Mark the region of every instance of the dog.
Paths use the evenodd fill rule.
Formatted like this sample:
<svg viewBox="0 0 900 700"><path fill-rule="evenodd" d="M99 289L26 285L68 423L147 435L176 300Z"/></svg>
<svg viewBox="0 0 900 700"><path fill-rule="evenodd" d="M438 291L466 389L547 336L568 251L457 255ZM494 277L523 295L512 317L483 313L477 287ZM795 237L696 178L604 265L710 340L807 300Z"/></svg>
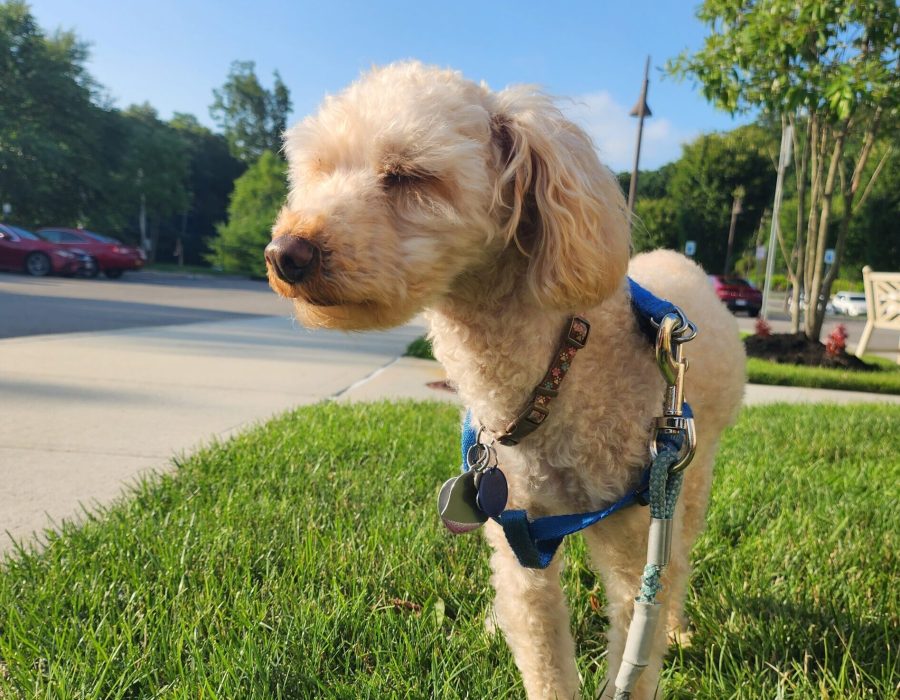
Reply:
<svg viewBox="0 0 900 700"><path fill-rule="evenodd" d="M270 284L277 293L294 300L297 317L305 326L352 330L394 327L425 311L435 354L479 427L497 434L521 411L557 351L561 331L574 313L591 323L591 341L578 354L544 424L516 446L497 446L497 458L508 481L509 503L535 517L592 510L617 500L645 469L654 417L660 415L665 383L631 309L626 273L653 293L677 304L700 331L684 351L691 365L685 381L699 440L685 477L661 600L670 633L683 628L682 607L689 571L689 550L704 524L714 459L721 431L735 419L743 394L745 360L735 321L714 294L701 268L675 251L658 251L630 257L630 222L618 183L600 162L590 138L536 88L522 85L494 92L451 71L405 61L372 70L285 133L290 189L265 252ZM569 616L559 578L561 555L545 570L520 566L499 525L489 520L484 532L493 550L494 619L508 641L529 699L578 697L579 680ZM609 679L616 677L644 561L649 517L645 508L631 506L583 531L588 550L607 596ZM668 639L661 624L653 640L650 661L631 697L653 698Z"/></svg>

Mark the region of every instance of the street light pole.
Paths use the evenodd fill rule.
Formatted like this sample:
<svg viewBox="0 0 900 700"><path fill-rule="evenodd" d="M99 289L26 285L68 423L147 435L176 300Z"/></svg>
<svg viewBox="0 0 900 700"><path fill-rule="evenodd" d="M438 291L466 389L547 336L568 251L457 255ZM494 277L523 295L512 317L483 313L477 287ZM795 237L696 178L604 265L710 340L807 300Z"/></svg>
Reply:
<svg viewBox="0 0 900 700"><path fill-rule="evenodd" d="M644 118L653 115L646 101L649 79L649 70L650 58L649 54L646 60L644 78L641 93L638 101L634 108L630 111L630 116L638 117L638 128L633 169L630 181L627 205L630 217L633 218L634 207L637 188L639 162Z"/></svg>

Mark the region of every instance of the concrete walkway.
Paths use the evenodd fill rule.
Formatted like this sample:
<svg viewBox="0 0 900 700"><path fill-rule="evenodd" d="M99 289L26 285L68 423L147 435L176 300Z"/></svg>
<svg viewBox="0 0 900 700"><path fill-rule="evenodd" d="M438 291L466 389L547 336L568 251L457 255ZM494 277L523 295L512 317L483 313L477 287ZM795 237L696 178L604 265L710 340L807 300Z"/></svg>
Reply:
<svg viewBox="0 0 900 700"><path fill-rule="evenodd" d="M20 540L63 518L77 518L84 505L108 502L120 494L123 486L148 470L165 468L172 456L187 452L291 408L329 398L345 401L406 398L456 401L456 395L439 387L445 375L437 362L399 357L410 341L425 332L421 322L387 332L359 334L305 331L286 318L260 318L92 333L26 337L0 341L0 530ZM745 403L878 401L900 404L899 396L747 385ZM11 548L11 540L0 533L0 553Z"/></svg>
<svg viewBox="0 0 900 700"><path fill-rule="evenodd" d="M109 502L142 472L166 466L171 458L294 407L338 395L394 360L425 329L417 323L387 332L360 334L305 331L286 318L266 317L252 319L79 334L33 336L0 341L0 553L12 546L8 534L19 540L61 518L78 517L82 505Z"/></svg>

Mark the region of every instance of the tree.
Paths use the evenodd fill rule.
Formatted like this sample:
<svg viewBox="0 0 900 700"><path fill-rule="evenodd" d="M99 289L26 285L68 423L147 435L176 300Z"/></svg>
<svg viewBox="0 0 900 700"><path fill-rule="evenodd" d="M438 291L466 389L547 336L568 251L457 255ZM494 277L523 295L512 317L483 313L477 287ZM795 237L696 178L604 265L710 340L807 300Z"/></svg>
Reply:
<svg viewBox="0 0 900 700"><path fill-rule="evenodd" d="M84 67L87 56L86 46L69 32L61 32L49 38L42 33L24 1L0 2L0 202L10 202L15 220L25 225L76 221L103 187L103 165L96 162L102 113L91 101L96 87Z"/></svg>
<svg viewBox="0 0 900 700"><path fill-rule="evenodd" d="M875 159L883 170L869 191L867 199L861 198L862 202L853 218L847 237L847 257L861 268L867 264L878 270L900 270L900 236L897 231L900 220L900 144L881 143L874 150ZM889 157L884 159L885 152Z"/></svg>
<svg viewBox="0 0 900 700"><path fill-rule="evenodd" d="M264 151L280 152L282 137L291 108L289 92L276 70L274 74L274 85L271 91L264 88L255 76L255 62L234 61L223 88L214 91L214 102L210 109L211 116L223 130L233 156L248 165L258 160Z"/></svg>
<svg viewBox="0 0 900 700"><path fill-rule="evenodd" d="M896 128L900 98L900 50L896 39L900 25L900 10L894 0L871 0L862 4L842 0L706 0L696 14L710 29L702 49L692 55L685 53L669 63L668 70L678 76L691 76L701 83L705 97L732 113L760 109L794 127L795 172L797 180L796 263L792 266L790 254L785 255L796 301L802 286L808 300L827 298L840 269L852 216L869 186L866 181L878 177L878 169L866 168L880 131ZM803 321L807 337L819 339L826 306L812 303ZM836 193L841 195L844 219L834 235L831 229ZM835 262L826 273L823 255L831 237L836 253Z"/></svg>
<svg viewBox="0 0 900 700"><path fill-rule="evenodd" d="M774 168L771 160L778 146L765 126L748 125L729 132L703 135L686 145L679 160L665 165L655 171L642 171L632 231L634 249L638 252L661 247L681 249L689 239L697 242L697 260L709 271L720 271L726 261L726 251L734 192L743 192L743 208L735 227L736 252L747 245L758 227L760 219L774 188ZM631 177L627 172L617 176L622 189L627 189Z"/></svg>
<svg viewBox="0 0 900 700"><path fill-rule="evenodd" d="M208 261L227 271L245 273L261 276L265 276L264 249L270 239L270 232L276 216L286 197L287 191L285 162L273 152L266 151L236 180L228 211L228 223L218 225L218 237L210 241Z"/></svg>
<svg viewBox="0 0 900 700"><path fill-rule="evenodd" d="M216 224L226 218L229 199L234 187L234 182L247 168L230 154L228 145L223 135L214 133L200 124L192 114L175 114L168 125L179 135L186 146L189 160L189 174L187 184L189 201L182 211L162 222L160 252L171 251L173 259L179 260L176 250L181 252L181 260L189 264L203 263L207 250L205 242L216 234Z"/></svg>
<svg viewBox="0 0 900 700"><path fill-rule="evenodd" d="M143 208L149 225L150 259L154 261L159 246L160 224L167 217L184 210L189 200L187 185L189 160L187 145L178 132L159 119L155 110L147 104L131 106L121 114L124 124L123 158L119 170L119 187L117 201L120 214L127 219L131 218L128 214L137 215Z"/></svg>

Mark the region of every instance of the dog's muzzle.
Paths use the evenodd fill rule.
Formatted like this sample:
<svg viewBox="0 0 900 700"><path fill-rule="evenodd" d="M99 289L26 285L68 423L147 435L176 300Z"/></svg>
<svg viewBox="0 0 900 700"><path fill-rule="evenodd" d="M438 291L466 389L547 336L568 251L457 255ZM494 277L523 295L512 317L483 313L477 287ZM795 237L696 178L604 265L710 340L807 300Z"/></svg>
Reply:
<svg viewBox="0 0 900 700"><path fill-rule="evenodd" d="M279 279L290 284L300 283L316 269L320 258L318 248L306 239L291 235L282 235L272 240L265 248L265 259L271 266Z"/></svg>

